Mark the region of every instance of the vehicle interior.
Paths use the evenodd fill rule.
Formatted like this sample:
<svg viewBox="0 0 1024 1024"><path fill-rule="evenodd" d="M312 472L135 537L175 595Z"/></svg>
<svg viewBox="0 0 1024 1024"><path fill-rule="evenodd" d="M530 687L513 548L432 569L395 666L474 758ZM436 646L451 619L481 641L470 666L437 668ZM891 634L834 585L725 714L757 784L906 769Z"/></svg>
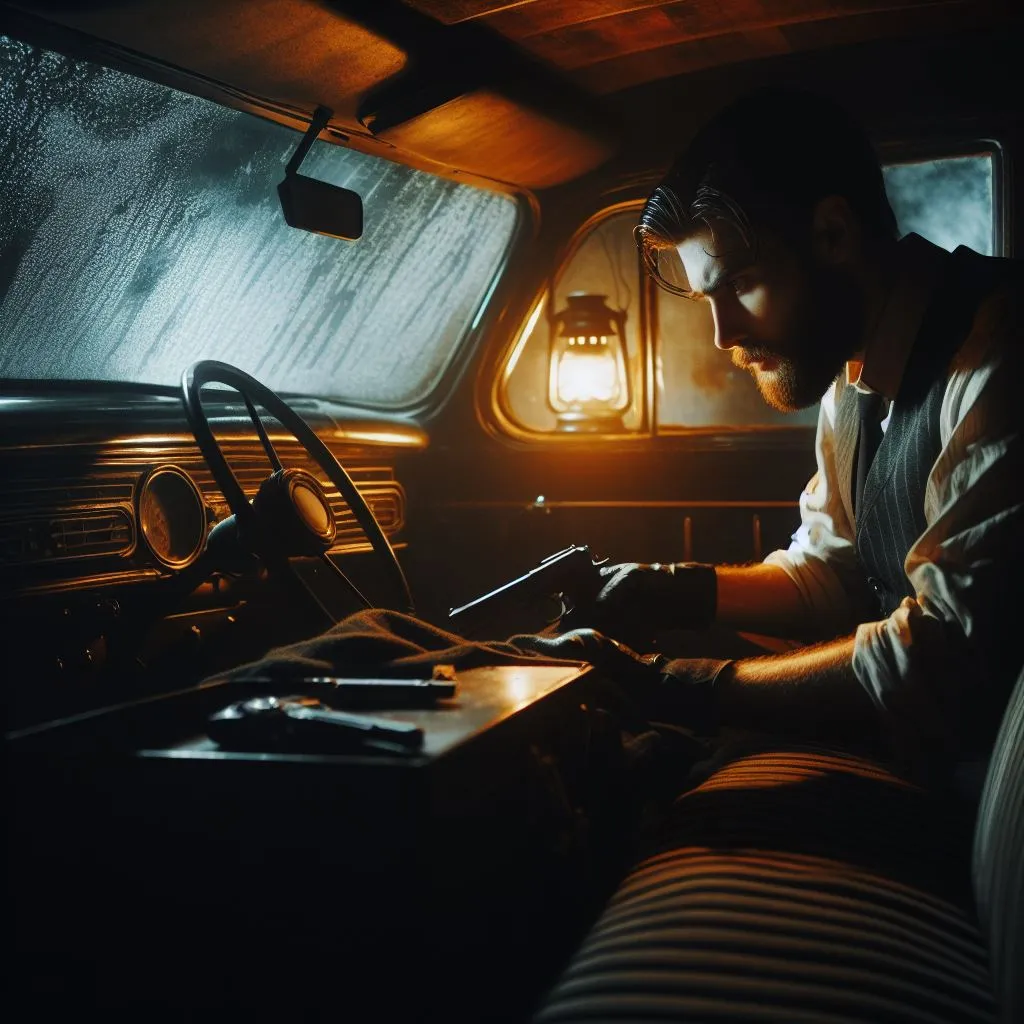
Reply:
<svg viewBox="0 0 1024 1024"><path fill-rule="evenodd" d="M836 1020L1024 1020L1024 690L1012 696L978 806L955 807L854 754L804 750L735 763L682 801L705 832L679 833L637 867L634 783L607 679L587 664L522 657L486 642L547 629L553 609L541 599L508 605L471 630L448 613L577 545L612 561L753 562L788 544L814 464L815 410L776 414L715 344L709 309L658 289L643 272L632 233L642 204L700 121L755 85L795 85L831 94L860 116L878 149L901 232L995 256L1021 255L1024 19L1010 0L131 0L0 2L0 620L4 632L9 916L16 1019L96 1006L152 1020L328 1019L359 1021ZM433 704L357 704L391 728L419 724L415 750L400 737L332 753L230 748L210 735L211 716L230 703L268 695L264 656L286 646L305 674L383 679L408 654L400 676L449 687ZM328 669L301 645L371 609L447 631L448 643L381 649L361 632ZM476 645L464 667L446 662L464 639Z"/></svg>

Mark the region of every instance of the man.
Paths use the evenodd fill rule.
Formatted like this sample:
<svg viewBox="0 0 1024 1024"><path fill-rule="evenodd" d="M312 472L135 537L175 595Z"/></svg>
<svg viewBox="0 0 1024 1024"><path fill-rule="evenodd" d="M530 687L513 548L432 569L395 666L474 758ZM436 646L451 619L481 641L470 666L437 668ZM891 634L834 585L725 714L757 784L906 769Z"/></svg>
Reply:
<svg viewBox="0 0 1024 1024"><path fill-rule="evenodd" d="M1021 659L1015 594L1024 566L1024 468L1020 439L1021 277L1015 264L960 250L951 255L915 235L899 240L877 159L860 127L842 110L824 98L777 90L748 95L704 126L645 204L636 234L644 265L662 287L711 305L717 346L753 375L764 400L778 410L795 410L821 401L816 440L817 470L800 499L801 525L789 548L750 566L618 565L604 568L606 583L586 624L618 636L631 627L699 628L714 624L748 632L820 641L785 653L723 661L662 663L683 717L823 735L888 732L902 754L919 762L985 756Z"/></svg>

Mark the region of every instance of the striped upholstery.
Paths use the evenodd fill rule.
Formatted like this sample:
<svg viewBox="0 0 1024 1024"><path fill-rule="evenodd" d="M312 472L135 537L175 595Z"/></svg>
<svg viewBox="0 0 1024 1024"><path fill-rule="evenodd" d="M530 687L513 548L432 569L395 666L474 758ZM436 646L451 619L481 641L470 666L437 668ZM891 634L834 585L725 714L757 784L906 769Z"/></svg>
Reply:
<svg viewBox="0 0 1024 1024"><path fill-rule="evenodd" d="M537 1015L536 1023L613 1021L958 1022L992 1020L991 989L986 953L974 920L967 888L969 844L960 842L961 823L945 818L924 794L871 761L851 755L807 749L748 753L721 769L679 801L660 842L627 877Z"/></svg>
<svg viewBox="0 0 1024 1024"><path fill-rule="evenodd" d="M978 912L990 952L990 959L1001 1020L1008 1024L1024 1021L1024 676L1022 672L1008 706L993 752L981 801L975 837L974 878Z"/></svg>

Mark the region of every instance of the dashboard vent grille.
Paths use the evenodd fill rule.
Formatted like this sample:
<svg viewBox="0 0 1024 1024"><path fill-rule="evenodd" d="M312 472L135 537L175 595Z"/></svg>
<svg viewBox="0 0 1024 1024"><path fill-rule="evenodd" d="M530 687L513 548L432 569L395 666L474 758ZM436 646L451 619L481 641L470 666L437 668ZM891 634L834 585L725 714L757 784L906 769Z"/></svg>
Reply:
<svg viewBox="0 0 1024 1024"><path fill-rule="evenodd" d="M103 556L121 556L129 554L135 545L131 517L120 508L78 514L72 513L50 517L16 520L0 521L0 562L7 565L19 565Z"/></svg>
<svg viewBox="0 0 1024 1024"><path fill-rule="evenodd" d="M37 512L41 509L68 510L72 508L85 510L98 507L107 508L120 505L130 506L135 484L134 478L119 477L108 479L99 478L82 481L75 481L56 488L51 484L32 481L10 481L0 497L0 515L13 515L22 510Z"/></svg>

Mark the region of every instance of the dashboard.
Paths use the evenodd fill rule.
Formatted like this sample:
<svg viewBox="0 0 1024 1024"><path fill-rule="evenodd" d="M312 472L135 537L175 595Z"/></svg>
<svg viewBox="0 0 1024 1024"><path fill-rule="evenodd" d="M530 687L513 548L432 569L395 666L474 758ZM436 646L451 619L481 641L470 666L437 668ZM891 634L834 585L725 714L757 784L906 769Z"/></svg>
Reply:
<svg viewBox="0 0 1024 1024"><path fill-rule="evenodd" d="M249 635L267 642L266 624L253 619L261 580L212 579L202 556L210 530L231 512L186 423L180 401L174 390L98 384L53 385L28 382L3 385L0 391L0 607L8 649L23 672L44 681L91 678L111 664L111 638L134 667L155 660L167 644L144 654L141 636L176 623L187 636L210 635L213 618L233 622L250 615ZM401 549L407 497L399 477L401 459L427 446L426 434L412 422L396 416L374 416L315 399L289 400L343 465L394 547ZM213 391L204 402L226 459L247 497L252 497L272 469L242 402ZM297 442L271 419L267 429L284 466L306 469L321 482L338 524L330 557L358 563L372 547L344 499Z"/></svg>
<svg viewBox="0 0 1024 1024"><path fill-rule="evenodd" d="M140 438L123 438L69 452L66 446L36 448L3 458L4 488L0 501L0 567L9 597L155 579L186 570L201 555L208 530L231 512L193 440L184 437ZM404 525L405 496L391 465L352 465L346 467L390 540ZM224 452L247 497L252 497L271 470L259 441L240 438L223 442ZM323 484L339 525L332 555L370 549L366 538L338 490L323 478ZM303 468L322 478L323 474L295 441L276 436L272 439L285 465ZM352 454L333 446L339 459Z"/></svg>

